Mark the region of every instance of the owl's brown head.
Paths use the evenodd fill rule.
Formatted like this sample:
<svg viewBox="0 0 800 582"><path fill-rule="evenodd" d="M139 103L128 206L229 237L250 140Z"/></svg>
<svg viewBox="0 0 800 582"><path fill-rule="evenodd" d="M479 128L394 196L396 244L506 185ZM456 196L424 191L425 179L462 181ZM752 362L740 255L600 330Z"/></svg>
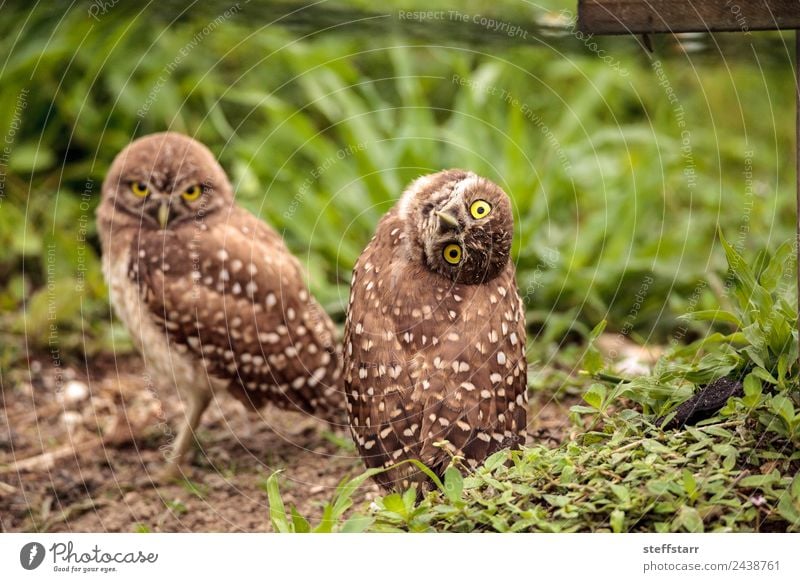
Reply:
<svg viewBox="0 0 800 582"><path fill-rule="evenodd" d="M190 220L201 220L207 215L229 207L233 201L232 188L225 173L212 154L204 145L189 137L175 132L164 132L146 136L132 142L117 155L103 183L100 212L114 216L115 223L126 222L144 228L165 229Z"/></svg>
<svg viewBox="0 0 800 582"><path fill-rule="evenodd" d="M513 219L509 198L501 188L489 180L467 171L452 169L419 178L409 186L399 203L399 212L406 225L411 260L421 260L430 269L458 283L477 284L489 281L501 273L509 259L513 235Z"/></svg>

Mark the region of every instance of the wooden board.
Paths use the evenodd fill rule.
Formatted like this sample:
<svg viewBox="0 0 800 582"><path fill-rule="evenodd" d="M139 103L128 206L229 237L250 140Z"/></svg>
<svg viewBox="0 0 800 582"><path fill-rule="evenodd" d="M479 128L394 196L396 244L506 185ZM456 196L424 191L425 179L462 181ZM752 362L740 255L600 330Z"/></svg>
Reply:
<svg viewBox="0 0 800 582"><path fill-rule="evenodd" d="M581 32L598 34L618 34L672 32L746 32L756 30L800 29L800 0L579 0L578 13L578 24Z"/></svg>

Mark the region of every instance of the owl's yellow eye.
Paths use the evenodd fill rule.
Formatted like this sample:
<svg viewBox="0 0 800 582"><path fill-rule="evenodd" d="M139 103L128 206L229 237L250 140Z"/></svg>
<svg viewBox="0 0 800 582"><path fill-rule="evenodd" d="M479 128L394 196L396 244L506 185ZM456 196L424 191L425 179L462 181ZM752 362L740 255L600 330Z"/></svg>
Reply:
<svg viewBox="0 0 800 582"><path fill-rule="evenodd" d="M457 265L461 261L462 255L462 251L461 247L457 244L448 244L443 251L444 260L453 265Z"/></svg>
<svg viewBox="0 0 800 582"><path fill-rule="evenodd" d="M141 182L132 182L130 186L131 190L133 194L139 197L146 197L149 193L149 189L145 183Z"/></svg>
<svg viewBox="0 0 800 582"><path fill-rule="evenodd" d="M192 201L197 200L202 192L201 185L195 184L186 189L181 196L187 201Z"/></svg>
<svg viewBox="0 0 800 582"><path fill-rule="evenodd" d="M479 219L484 218L490 214L492 207L489 203L483 200L477 200L471 204L470 209L470 213L474 219Z"/></svg>

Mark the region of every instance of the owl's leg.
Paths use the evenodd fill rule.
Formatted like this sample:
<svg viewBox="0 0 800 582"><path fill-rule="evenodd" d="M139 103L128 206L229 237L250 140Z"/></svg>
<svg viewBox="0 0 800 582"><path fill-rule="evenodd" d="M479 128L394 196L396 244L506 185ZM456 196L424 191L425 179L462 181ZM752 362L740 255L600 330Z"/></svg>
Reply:
<svg viewBox="0 0 800 582"><path fill-rule="evenodd" d="M196 391L187 391L185 412L183 422L167 458L167 463L164 469L162 477L167 478L175 478L182 474L181 466L185 461L195 439L195 431L205 410L210 402L212 394L207 390L198 390Z"/></svg>

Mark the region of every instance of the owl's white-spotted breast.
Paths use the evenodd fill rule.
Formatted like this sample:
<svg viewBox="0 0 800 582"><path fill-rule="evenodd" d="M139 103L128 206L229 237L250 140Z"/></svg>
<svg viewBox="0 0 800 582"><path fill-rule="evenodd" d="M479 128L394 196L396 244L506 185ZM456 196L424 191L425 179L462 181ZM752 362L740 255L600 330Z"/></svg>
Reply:
<svg viewBox="0 0 800 582"><path fill-rule="evenodd" d="M344 384L352 433L367 467L392 468L375 479L387 489L403 487L422 478L413 464L398 464L407 459L418 459L441 476L455 454L474 468L495 451L524 443L526 437L527 379L525 317L510 255L513 232L513 218L508 196L495 184L468 171L448 170L420 178L410 185L394 208L379 223L376 234L358 260L353 273L344 344Z"/></svg>
<svg viewBox="0 0 800 582"><path fill-rule="evenodd" d="M185 404L186 418L173 445L167 472L174 474L186 456L202 414L215 392L227 391L255 409L269 402L281 408L299 410L334 422L344 410L341 388L341 355L332 321L309 293L301 266L276 231L234 203L234 192L223 169L205 146L184 135L169 132L146 136L131 143L116 157L103 184L101 204L98 209L98 228L103 250L103 268L114 309L144 357L145 365L163 389L176 386Z"/></svg>

